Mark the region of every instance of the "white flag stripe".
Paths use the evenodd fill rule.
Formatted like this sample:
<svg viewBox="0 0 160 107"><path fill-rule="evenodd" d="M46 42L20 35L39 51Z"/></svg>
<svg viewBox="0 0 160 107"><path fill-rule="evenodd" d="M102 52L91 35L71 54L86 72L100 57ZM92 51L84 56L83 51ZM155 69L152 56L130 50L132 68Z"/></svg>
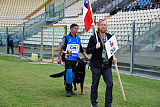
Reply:
<svg viewBox="0 0 160 107"><path fill-rule="evenodd" d="M83 7L83 22L85 17L85 16L87 13L88 9L84 6Z"/></svg>
<svg viewBox="0 0 160 107"><path fill-rule="evenodd" d="M83 21L84 21L85 16L87 13L88 9L83 5ZM90 0L89 1L89 3L91 12L92 14L92 9Z"/></svg>

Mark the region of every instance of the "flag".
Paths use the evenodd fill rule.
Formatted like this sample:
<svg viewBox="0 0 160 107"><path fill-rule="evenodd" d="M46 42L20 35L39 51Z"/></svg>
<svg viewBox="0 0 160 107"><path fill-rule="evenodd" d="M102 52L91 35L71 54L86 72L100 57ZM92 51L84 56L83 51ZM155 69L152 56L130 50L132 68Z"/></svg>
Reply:
<svg viewBox="0 0 160 107"><path fill-rule="evenodd" d="M113 36L105 43L105 47L107 52L108 59L118 50L118 46L117 41L115 35Z"/></svg>
<svg viewBox="0 0 160 107"><path fill-rule="evenodd" d="M90 28L92 23L93 23L92 12L91 3L90 5L90 0L86 0L84 1L83 12L83 19L85 27L85 30L88 32Z"/></svg>
<svg viewBox="0 0 160 107"><path fill-rule="evenodd" d="M110 46L113 47L114 43L113 41L108 41L110 42Z"/></svg>

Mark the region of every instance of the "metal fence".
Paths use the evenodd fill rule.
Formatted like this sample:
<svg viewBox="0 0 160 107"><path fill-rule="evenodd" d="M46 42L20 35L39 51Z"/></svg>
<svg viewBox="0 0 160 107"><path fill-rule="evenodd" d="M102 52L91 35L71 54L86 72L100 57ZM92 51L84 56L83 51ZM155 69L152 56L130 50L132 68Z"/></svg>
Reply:
<svg viewBox="0 0 160 107"><path fill-rule="evenodd" d="M66 30L67 30L66 26L44 26L42 27L41 40L41 57L42 61L47 61L45 60L52 62L52 63L59 58L57 58L58 56L58 52L59 46L62 40L62 39L66 34Z"/></svg>
<svg viewBox="0 0 160 107"><path fill-rule="evenodd" d="M22 32L21 32L22 28L20 25L18 28L17 26L15 30L13 27L2 27L4 28L1 27L0 37L1 45L0 44L1 48L0 46L0 52L7 53L12 53L11 48L12 47L8 47L8 41L7 43L8 40L7 39L8 35L12 36L13 40L13 54L18 54L18 50L17 52L18 48L18 44L19 46L21 42L22 44ZM19 31L20 33L18 33Z"/></svg>
<svg viewBox="0 0 160 107"><path fill-rule="evenodd" d="M160 76L160 15L157 16L157 17L147 22L141 23L133 22L132 25L132 32L130 33L125 37L118 40L118 42L123 42L124 44L124 45L121 49L120 48L116 54L118 56L120 68L123 66L123 69L130 71L130 73L140 73L158 76Z"/></svg>
<svg viewBox="0 0 160 107"><path fill-rule="evenodd" d="M148 22L140 23L134 22L132 28L132 32L127 35L125 35L118 39L118 43L123 44L116 54L116 55L118 59L119 67L123 66L123 69L130 71L132 73L146 73L159 76L160 72L160 20L160 16L157 16L157 17L153 19ZM63 36L69 33L70 31L69 24L67 28L67 26L44 26L40 27L40 31L38 31L34 34L31 35L33 36L26 36L28 31L26 26L22 25L22 26L3 28L0 29L0 52L7 53L7 47L6 49L7 43L7 36L5 35L11 35L15 38L13 38L14 44L14 54L18 55L22 55L18 52L18 45L22 45L23 43L23 56L26 56L31 57L32 53L35 53L39 55L39 59L43 60L41 61L46 61L53 62L57 60L58 52L58 48L62 40ZM87 47L88 41L91 35L93 35L93 29L91 28L89 32L85 32L83 27L85 26L81 25L79 26L78 35L80 36L82 45L85 49ZM31 29L29 30L33 30L35 29Z"/></svg>
<svg viewBox="0 0 160 107"><path fill-rule="evenodd" d="M7 52L6 47L6 37L7 39L6 35L6 31L5 33L6 29L5 27L1 27L0 30L0 52L5 53Z"/></svg>

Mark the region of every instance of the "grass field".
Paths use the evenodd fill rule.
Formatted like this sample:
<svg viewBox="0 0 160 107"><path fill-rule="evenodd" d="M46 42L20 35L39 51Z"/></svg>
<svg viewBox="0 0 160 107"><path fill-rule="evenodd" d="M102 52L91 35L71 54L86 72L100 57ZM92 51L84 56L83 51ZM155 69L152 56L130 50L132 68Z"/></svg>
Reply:
<svg viewBox="0 0 160 107"><path fill-rule="evenodd" d="M65 92L63 82L63 77L54 79L49 77L50 74L53 74L64 70L65 67L51 64L32 64L25 60L21 60L20 58L10 57L11 56L0 55L0 107L91 107L90 100L91 73L90 70L86 70L85 87L84 85L85 91L85 95L80 95L80 89L75 91L76 95L69 98L65 97ZM124 102L120 87L116 73L113 73L113 79L114 83L113 90L113 107L160 107L160 81L145 78L137 77L121 74L121 78L126 96L127 100L128 101ZM105 89L105 85L103 81L102 76L99 86L99 92L98 103L99 107L104 107Z"/></svg>

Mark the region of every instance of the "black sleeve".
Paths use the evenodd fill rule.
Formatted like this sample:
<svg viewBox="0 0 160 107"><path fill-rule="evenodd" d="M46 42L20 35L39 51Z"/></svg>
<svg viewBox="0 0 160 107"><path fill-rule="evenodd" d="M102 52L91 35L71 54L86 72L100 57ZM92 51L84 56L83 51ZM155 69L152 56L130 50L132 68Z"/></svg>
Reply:
<svg viewBox="0 0 160 107"><path fill-rule="evenodd" d="M96 43L94 41L94 36L91 36L89 40L89 41L86 52L88 54L92 54L96 49Z"/></svg>
<svg viewBox="0 0 160 107"><path fill-rule="evenodd" d="M82 46L80 44L80 52L83 53L84 51Z"/></svg>
<svg viewBox="0 0 160 107"><path fill-rule="evenodd" d="M83 53L84 52L83 48L81 44L81 39L80 42L80 52Z"/></svg>

